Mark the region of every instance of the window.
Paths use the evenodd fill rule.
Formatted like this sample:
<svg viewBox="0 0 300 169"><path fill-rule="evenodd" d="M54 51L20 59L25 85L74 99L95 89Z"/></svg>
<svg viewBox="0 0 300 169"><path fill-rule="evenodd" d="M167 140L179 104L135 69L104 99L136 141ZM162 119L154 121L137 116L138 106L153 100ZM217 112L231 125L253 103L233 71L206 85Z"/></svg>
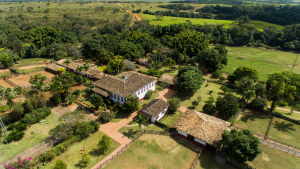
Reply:
<svg viewBox="0 0 300 169"><path fill-rule="evenodd" d="M147 88L144 88L144 92L146 89Z"/></svg>
<svg viewBox="0 0 300 169"><path fill-rule="evenodd" d="M111 93L111 97L113 97L113 93Z"/></svg>
<svg viewBox="0 0 300 169"><path fill-rule="evenodd" d="M124 102L123 96L122 98L121 96L121 101Z"/></svg>
<svg viewBox="0 0 300 169"><path fill-rule="evenodd" d="M120 100L120 96L118 96L118 100Z"/></svg>
<svg viewBox="0 0 300 169"><path fill-rule="evenodd" d="M114 98L116 99L116 94L114 94Z"/></svg>

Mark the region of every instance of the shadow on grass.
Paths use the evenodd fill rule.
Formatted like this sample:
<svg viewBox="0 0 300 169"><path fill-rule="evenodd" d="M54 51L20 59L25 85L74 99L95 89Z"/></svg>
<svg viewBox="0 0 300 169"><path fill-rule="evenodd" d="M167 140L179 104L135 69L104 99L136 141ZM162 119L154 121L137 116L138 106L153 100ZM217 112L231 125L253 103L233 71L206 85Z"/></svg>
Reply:
<svg viewBox="0 0 300 169"><path fill-rule="evenodd" d="M225 95L225 93L223 92L218 92L218 95Z"/></svg>
<svg viewBox="0 0 300 169"><path fill-rule="evenodd" d="M97 149L93 149L93 150L89 152L89 156L90 155L94 157L98 157L102 155L103 155L105 154L101 151Z"/></svg>
<svg viewBox="0 0 300 169"><path fill-rule="evenodd" d="M294 127L293 129L294 124L290 123L282 122L275 121L275 123L273 125L276 130L277 128L277 131L286 132L295 131Z"/></svg>
<svg viewBox="0 0 300 169"><path fill-rule="evenodd" d="M133 138L138 134L139 130L135 130L134 132L134 129L128 129L128 132L122 132L122 134L130 139L131 138Z"/></svg>
<svg viewBox="0 0 300 169"><path fill-rule="evenodd" d="M252 110L247 110L249 111L243 112L243 118L242 116L241 121L245 122L246 123L249 121L247 120L255 121L257 119L270 119L270 116L265 114L256 112Z"/></svg>

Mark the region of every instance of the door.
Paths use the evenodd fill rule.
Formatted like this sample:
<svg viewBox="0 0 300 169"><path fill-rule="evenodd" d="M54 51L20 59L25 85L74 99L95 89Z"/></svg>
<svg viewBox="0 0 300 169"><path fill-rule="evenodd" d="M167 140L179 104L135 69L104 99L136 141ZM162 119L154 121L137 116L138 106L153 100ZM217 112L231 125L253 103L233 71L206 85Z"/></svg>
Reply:
<svg viewBox="0 0 300 169"><path fill-rule="evenodd" d="M194 143L194 137L188 134L187 139L188 140Z"/></svg>

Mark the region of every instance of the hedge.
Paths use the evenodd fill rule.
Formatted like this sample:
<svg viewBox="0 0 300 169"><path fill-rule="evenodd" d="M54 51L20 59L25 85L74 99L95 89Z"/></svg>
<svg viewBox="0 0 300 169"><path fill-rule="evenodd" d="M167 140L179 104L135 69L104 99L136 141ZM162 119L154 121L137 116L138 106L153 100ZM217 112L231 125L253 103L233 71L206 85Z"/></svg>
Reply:
<svg viewBox="0 0 300 169"><path fill-rule="evenodd" d="M51 114L51 109L47 107L43 107L45 108L40 108L36 110L34 110L30 113L25 114L24 118L21 120L26 123L32 124L36 123L45 118Z"/></svg>

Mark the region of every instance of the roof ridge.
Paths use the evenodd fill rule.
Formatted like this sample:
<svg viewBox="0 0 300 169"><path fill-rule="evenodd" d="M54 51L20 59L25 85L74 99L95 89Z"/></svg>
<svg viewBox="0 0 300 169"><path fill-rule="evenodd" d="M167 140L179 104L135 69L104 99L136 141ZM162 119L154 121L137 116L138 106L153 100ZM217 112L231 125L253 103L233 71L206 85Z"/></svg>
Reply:
<svg viewBox="0 0 300 169"><path fill-rule="evenodd" d="M156 104L159 100L162 100L160 99L155 99L151 101L157 100L154 104L150 105L147 109L151 108L152 106ZM149 103L148 102L148 104L149 104Z"/></svg>

